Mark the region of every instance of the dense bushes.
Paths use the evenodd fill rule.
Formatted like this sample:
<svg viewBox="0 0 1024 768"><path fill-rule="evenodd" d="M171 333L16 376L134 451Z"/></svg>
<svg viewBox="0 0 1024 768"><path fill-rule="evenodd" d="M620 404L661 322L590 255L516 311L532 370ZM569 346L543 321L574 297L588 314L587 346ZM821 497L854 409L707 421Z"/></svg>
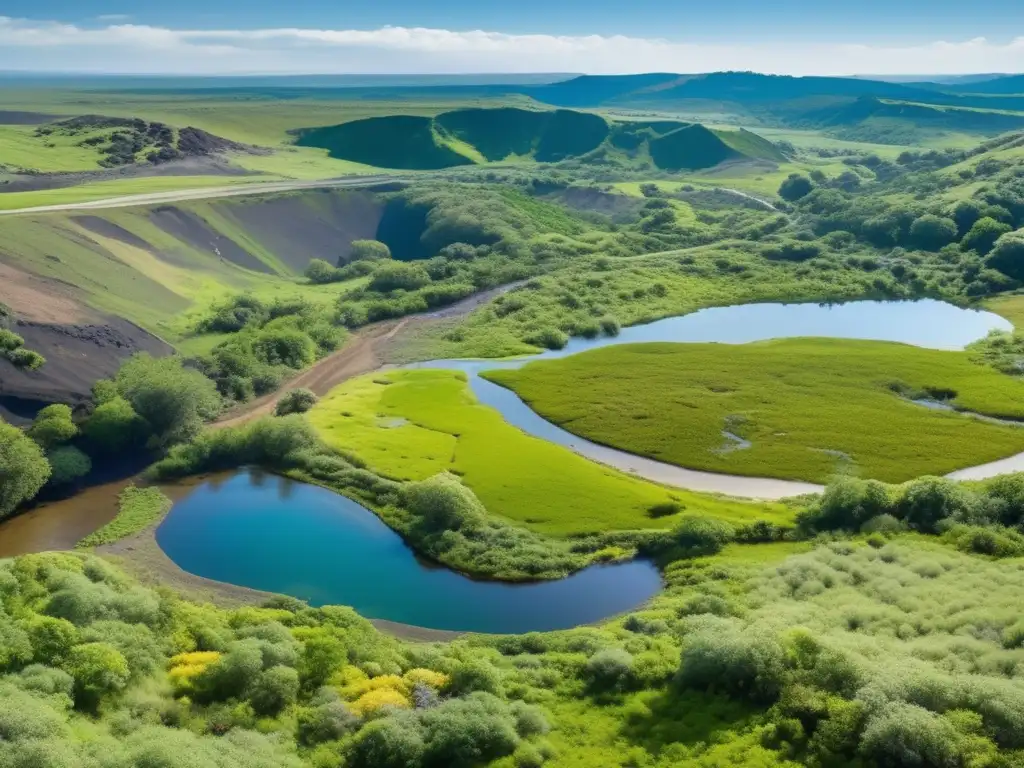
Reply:
<svg viewBox="0 0 1024 768"><path fill-rule="evenodd" d="M50 477L51 469L40 447L16 427L7 424L0 419L0 519L8 516L23 503L34 498Z"/></svg>
<svg viewBox="0 0 1024 768"><path fill-rule="evenodd" d="M317 359L338 348L344 340L344 330L334 323L327 308L302 300L280 300L269 304L251 296L241 295L230 299L200 325L200 330L228 332L233 335L193 362L202 373L214 382L221 395L232 400L243 401L275 391L292 372L307 367Z"/></svg>
<svg viewBox="0 0 1024 768"><path fill-rule="evenodd" d="M1024 524L1024 486L1016 475L996 479L984 488L976 490L944 478L923 477L900 486L890 486L874 481L847 477L836 480L828 486L819 500L800 516L800 526L808 531L889 531L905 527L926 533L947 533L950 540L972 551L988 554L1016 553L1018 532L1009 530Z"/></svg>
<svg viewBox="0 0 1024 768"><path fill-rule="evenodd" d="M24 338L2 326L7 315L0 314L0 357L6 358L9 362L17 368L30 371L37 370L45 363L45 358L37 352L24 348Z"/></svg>
<svg viewBox="0 0 1024 768"><path fill-rule="evenodd" d="M185 367L178 357L157 358L142 353L134 356L124 363L113 380L113 391L108 393L105 388L100 396L101 404L119 395L145 423L149 434L149 444L153 447L163 447L190 439L198 433L204 422L217 415L221 407L221 400L213 383L196 370Z"/></svg>

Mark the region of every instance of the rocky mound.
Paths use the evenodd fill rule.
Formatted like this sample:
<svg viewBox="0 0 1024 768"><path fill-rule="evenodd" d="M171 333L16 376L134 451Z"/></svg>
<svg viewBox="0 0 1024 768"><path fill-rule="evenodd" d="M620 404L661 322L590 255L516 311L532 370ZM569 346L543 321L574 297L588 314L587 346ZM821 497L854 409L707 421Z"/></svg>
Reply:
<svg viewBox="0 0 1024 768"><path fill-rule="evenodd" d="M56 134L68 136L84 136L79 145L95 148L103 157L100 162L103 167L113 168L147 162L155 165L188 158L206 157L231 151L261 153L265 150L229 140L194 127L186 127L179 130L161 122L148 122L139 118L125 118L96 115L82 115L41 126L35 130L38 137Z"/></svg>

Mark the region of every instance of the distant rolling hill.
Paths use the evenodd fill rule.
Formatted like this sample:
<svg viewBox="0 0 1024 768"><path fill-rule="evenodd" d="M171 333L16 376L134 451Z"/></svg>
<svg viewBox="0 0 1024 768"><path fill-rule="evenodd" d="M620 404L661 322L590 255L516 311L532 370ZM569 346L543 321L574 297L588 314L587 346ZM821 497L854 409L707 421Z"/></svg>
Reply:
<svg viewBox="0 0 1024 768"><path fill-rule="evenodd" d="M393 116L371 118L325 127L306 129L298 132L297 145L325 149L334 157L379 167L426 170L502 161L555 162L572 158L586 159L590 153L617 154L623 159L648 159L655 167L665 170L701 170L727 162L747 159L780 162L786 159L776 146L756 134L742 130L713 130L698 124L675 121L611 122L598 115L564 109L538 111L513 108L474 108L446 112L435 117Z"/></svg>
<svg viewBox="0 0 1024 768"><path fill-rule="evenodd" d="M974 82L962 83L951 86L948 90L960 93L1010 95L1024 95L1024 75L1006 75L982 82Z"/></svg>

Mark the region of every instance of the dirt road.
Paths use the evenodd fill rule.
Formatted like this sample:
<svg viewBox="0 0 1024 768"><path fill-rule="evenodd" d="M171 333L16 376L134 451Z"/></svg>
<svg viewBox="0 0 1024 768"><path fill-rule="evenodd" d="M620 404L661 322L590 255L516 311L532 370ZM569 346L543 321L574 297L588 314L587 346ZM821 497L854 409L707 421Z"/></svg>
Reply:
<svg viewBox="0 0 1024 768"><path fill-rule="evenodd" d="M93 210L119 208L146 205L221 198L315 189L374 186L403 183L407 180L396 176L381 175L373 176L368 175L313 181L259 182L229 186L181 190L114 197L91 201L5 210L0 210L0 216L79 210Z"/></svg>
<svg viewBox="0 0 1024 768"><path fill-rule="evenodd" d="M308 388L320 397L348 379L377 370L385 364L382 346L393 339L404 330L415 326L466 315L495 298L522 285L524 280L475 294L446 308L397 320L380 322L359 330L344 347L321 360L282 385L278 391L244 404L240 408L226 414L211 426L218 427L238 426L251 420L272 413L278 398L289 389Z"/></svg>

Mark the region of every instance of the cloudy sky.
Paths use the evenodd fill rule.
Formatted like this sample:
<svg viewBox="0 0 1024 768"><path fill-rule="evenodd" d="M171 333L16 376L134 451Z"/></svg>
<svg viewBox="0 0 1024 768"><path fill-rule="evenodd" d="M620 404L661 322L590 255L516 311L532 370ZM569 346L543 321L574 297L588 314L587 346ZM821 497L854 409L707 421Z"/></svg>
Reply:
<svg viewBox="0 0 1024 768"><path fill-rule="evenodd" d="M696 72L729 69L794 74L935 74L1024 71L1024 1L1014 0L860 0L840 3L829 0L713 0L518 0L502 3L472 0L196 0L153 3L136 0L3 0L0 4L0 70L207 74L228 73L397 73L560 72L621 73L651 71Z"/></svg>

